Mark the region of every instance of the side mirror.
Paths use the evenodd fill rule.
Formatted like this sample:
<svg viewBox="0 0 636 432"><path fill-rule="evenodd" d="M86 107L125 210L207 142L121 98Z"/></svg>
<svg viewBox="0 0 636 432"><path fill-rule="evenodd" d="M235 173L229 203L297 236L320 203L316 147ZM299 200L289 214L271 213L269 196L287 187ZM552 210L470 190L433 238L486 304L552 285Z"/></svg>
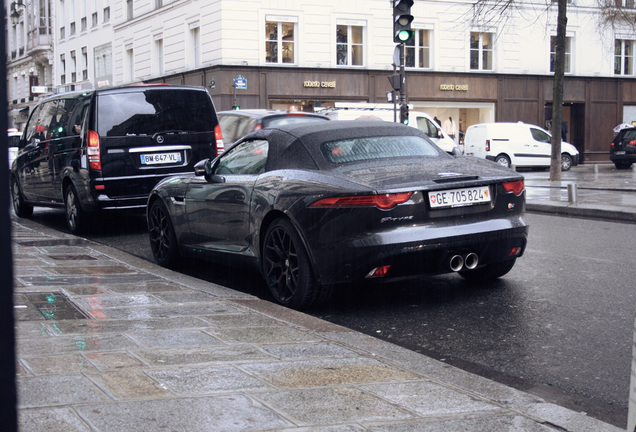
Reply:
<svg viewBox="0 0 636 432"><path fill-rule="evenodd" d="M210 159L205 159L200 161L194 165L194 171L197 176L207 175L211 173L211 168L212 168Z"/></svg>
<svg viewBox="0 0 636 432"><path fill-rule="evenodd" d="M225 183L225 178L219 175L213 174L216 166L216 160L204 159L206 160L199 161L194 167L195 175L200 176L204 176L206 180L211 183Z"/></svg>

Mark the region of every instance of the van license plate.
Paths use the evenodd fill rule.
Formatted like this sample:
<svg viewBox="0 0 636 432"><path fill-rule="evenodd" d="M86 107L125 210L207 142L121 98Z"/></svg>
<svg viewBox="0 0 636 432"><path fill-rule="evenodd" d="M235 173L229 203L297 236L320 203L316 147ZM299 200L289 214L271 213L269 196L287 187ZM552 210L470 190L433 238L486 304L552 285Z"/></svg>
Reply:
<svg viewBox="0 0 636 432"><path fill-rule="evenodd" d="M490 203L491 200L488 186L479 186L479 187L434 191L428 192L429 203L432 208L454 207L485 203Z"/></svg>
<svg viewBox="0 0 636 432"><path fill-rule="evenodd" d="M160 164L179 163L182 161L181 154L177 152L173 153L146 154L141 154L141 164L147 165L156 164Z"/></svg>

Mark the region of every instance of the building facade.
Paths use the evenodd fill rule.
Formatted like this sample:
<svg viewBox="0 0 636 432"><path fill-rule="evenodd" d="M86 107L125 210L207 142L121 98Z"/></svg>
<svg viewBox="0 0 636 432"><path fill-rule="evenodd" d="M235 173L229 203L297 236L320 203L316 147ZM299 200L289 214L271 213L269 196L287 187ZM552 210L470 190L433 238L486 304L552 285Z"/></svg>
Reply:
<svg viewBox="0 0 636 432"><path fill-rule="evenodd" d="M8 123L9 127L19 127L26 122L30 107L36 103L38 99L52 90L54 81L53 68L53 55L54 37L53 33L54 11L52 0L45 0L29 1L21 0L13 1L5 0L5 38L7 57L7 67Z"/></svg>
<svg viewBox="0 0 636 432"><path fill-rule="evenodd" d="M307 0L49 0L55 2L55 51L53 62L55 88L68 89L141 82L159 82L206 86L219 110L241 107L319 110L339 102L386 102L391 86L388 78L399 58L393 38L392 0L325 0L318 3ZM416 0L411 10L416 37L405 49L407 98L413 109L425 111L454 127L457 136L472 124L488 121L520 121L550 127L557 10L555 1L543 0L521 1L506 10L477 6L474 0ZM633 1L571 0L568 4L564 117L568 130L567 140L579 147L585 161L607 161L613 127L619 123L636 121L636 91L634 87L634 52L636 10Z"/></svg>

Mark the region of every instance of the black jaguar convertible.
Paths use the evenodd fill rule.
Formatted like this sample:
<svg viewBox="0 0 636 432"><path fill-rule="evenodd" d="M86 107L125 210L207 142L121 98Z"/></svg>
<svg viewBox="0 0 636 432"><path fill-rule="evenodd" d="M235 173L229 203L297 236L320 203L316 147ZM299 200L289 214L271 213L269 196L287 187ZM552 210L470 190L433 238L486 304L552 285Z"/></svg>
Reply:
<svg viewBox="0 0 636 432"><path fill-rule="evenodd" d="M420 130L399 124L377 121L333 121L282 126L253 132L241 139L216 159L200 161L191 175L167 178L155 187L149 197L147 214L151 247L156 260L161 266L174 267L181 257L194 256L211 259L244 257L258 266L276 301L293 308L300 309L325 300L339 284L368 279L379 280L455 272L468 279L488 280L507 274L526 247L528 227L525 217L525 193L523 177L514 171L485 160L451 156L437 147Z"/></svg>

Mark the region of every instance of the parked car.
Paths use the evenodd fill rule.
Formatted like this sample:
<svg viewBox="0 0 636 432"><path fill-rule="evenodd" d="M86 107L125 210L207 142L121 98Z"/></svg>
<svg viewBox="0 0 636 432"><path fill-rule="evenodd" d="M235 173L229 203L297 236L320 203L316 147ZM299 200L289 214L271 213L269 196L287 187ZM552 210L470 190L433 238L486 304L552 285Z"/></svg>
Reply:
<svg viewBox="0 0 636 432"><path fill-rule="evenodd" d="M251 132L257 130L286 124L313 121L319 121L330 120L323 115L299 111L290 111L259 109L251 109L249 110L241 110L219 111L218 115L221 128L225 142L231 143Z"/></svg>
<svg viewBox="0 0 636 432"><path fill-rule="evenodd" d="M33 109L19 144L19 151L11 172L11 191L15 214L20 217L30 217L34 206L61 207L65 209L68 228L74 233L82 232L93 211L141 209L143 214L149 193L158 181L170 175L193 171L195 162L214 157L223 150L222 136L212 99L204 87L153 85L140 85L69 93L52 96L43 100Z"/></svg>
<svg viewBox="0 0 636 432"><path fill-rule="evenodd" d="M626 128L619 131L619 132L612 141L610 149L610 159L615 165L616 169L627 169L631 167L632 163L636 161L636 127Z"/></svg>
<svg viewBox="0 0 636 432"><path fill-rule="evenodd" d="M8 164L10 170L12 163L15 159L17 155L18 149L21 133L18 129L14 128L7 129L8 137L7 141L8 153Z"/></svg>
<svg viewBox="0 0 636 432"><path fill-rule="evenodd" d="M518 167L550 167L552 146L550 133L537 126L523 123L485 123L468 126L464 139L465 154L494 161L507 167L514 165ZM579 163L579 152L574 146L566 142L561 142L561 171L566 171Z"/></svg>
<svg viewBox="0 0 636 432"><path fill-rule="evenodd" d="M401 124L375 121L333 121L286 125L256 131L242 138L218 158L200 161L191 175L174 176L159 183L149 195L147 214L151 250L158 265L176 267L182 257L245 258L259 268L275 300L284 305L299 309L327 299L335 285L358 280L378 280L455 272L469 279L485 280L502 276L512 269L516 259L522 255L526 246L528 227L525 217L525 193L523 177L513 170L473 158L453 158L433 144L423 132Z"/></svg>

